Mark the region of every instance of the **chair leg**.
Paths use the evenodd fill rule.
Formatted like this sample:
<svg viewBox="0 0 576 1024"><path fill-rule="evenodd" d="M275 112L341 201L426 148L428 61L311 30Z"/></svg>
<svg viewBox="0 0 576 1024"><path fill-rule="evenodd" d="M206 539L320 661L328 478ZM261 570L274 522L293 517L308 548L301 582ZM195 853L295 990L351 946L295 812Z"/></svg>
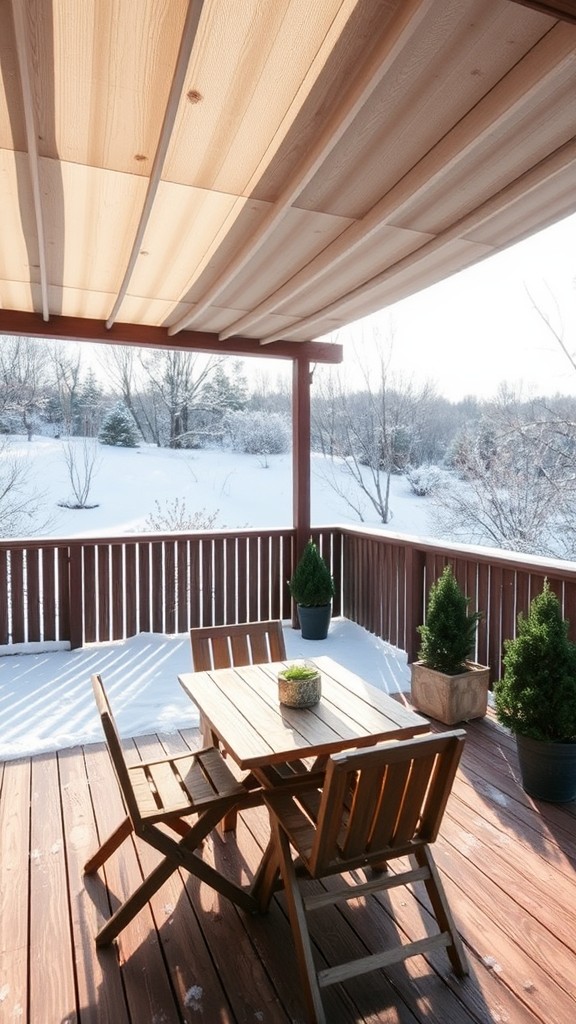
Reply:
<svg viewBox="0 0 576 1024"><path fill-rule="evenodd" d="M90 874L98 870L112 854L133 831L133 826L129 817L126 817L114 831L101 845L92 857L88 860L84 866L84 874Z"/></svg>
<svg viewBox="0 0 576 1024"><path fill-rule="evenodd" d="M309 1024L327 1024L320 992L303 902L291 853L290 845L284 832L275 820L273 827L281 871L284 882L286 901L296 952L296 956L302 984L302 992L306 1004Z"/></svg>
<svg viewBox="0 0 576 1024"><path fill-rule="evenodd" d="M178 863L165 858L147 877L128 899L118 908L96 935L96 945L100 947L110 944L146 904L159 887L178 869Z"/></svg>
<svg viewBox="0 0 576 1024"><path fill-rule="evenodd" d="M280 877L280 867L276 843L272 836L264 853L253 880L251 892L256 901L258 913L266 913Z"/></svg>
<svg viewBox="0 0 576 1024"><path fill-rule="evenodd" d="M144 906L158 889L178 868L182 867L249 913L256 911L256 904L250 892L223 875L194 852L201 846L205 838L217 825L222 815L222 808L214 807L202 813L188 830L185 836L178 842L154 825L141 826L137 835L164 855L163 859L105 924L95 937L98 946L108 945Z"/></svg>
<svg viewBox="0 0 576 1024"><path fill-rule="evenodd" d="M447 952L454 971L458 977L464 977L470 972L464 947L454 920L442 882L431 851L428 847L424 846L416 850L414 855L419 865L428 868L429 876L424 882L437 921L441 931L449 932L452 942L447 948Z"/></svg>
<svg viewBox="0 0 576 1024"><path fill-rule="evenodd" d="M221 823L221 832L235 832L237 827L237 811L233 810L224 816Z"/></svg>

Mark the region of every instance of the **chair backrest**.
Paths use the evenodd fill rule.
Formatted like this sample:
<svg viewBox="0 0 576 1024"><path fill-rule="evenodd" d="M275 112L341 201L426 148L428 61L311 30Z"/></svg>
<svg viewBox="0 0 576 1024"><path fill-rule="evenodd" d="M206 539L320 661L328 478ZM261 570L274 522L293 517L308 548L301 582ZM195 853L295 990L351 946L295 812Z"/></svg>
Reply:
<svg viewBox="0 0 576 1024"><path fill-rule="evenodd" d="M194 671L201 671L285 660L286 654L282 625L278 619L264 622L256 622L237 625L230 625L196 628L190 630L193 666Z"/></svg>
<svg viewBox="0 0 576 1024"><path fill-rule="evenodd" d="M465 735L463 729L401 741L332 756L328 762L315 833L307 865L309 872L316 877L402 855L436 839L462 751Z"/></svg>
<svg viewBox="0 0 576 1024"><path fill-rule="evenodd" d="M140 821L141 817L132 787L122 745L104 686L100 674L93 674L91 680L94 694L101 720L107 745L119 786L122 792L128 814L134 824Z"/></svg>

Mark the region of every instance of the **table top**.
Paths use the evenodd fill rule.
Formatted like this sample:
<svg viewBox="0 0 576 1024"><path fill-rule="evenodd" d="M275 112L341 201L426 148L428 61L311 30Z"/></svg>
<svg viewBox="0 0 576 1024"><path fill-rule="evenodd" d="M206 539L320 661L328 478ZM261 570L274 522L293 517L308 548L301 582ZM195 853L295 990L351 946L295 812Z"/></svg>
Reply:
<svg viewBox="0 0 576 1024"><path fill-rule="evenodd" d="M327 656L306 659L320 670L322 677L322 697L317 705L302 710L279 705L277 674L284 663L263 664L180 674L179 681L219 739L222 745L242 768L254 768L317 755L326 755L343 750L393 739L405 739L430 730L429 722Z"/></svg>

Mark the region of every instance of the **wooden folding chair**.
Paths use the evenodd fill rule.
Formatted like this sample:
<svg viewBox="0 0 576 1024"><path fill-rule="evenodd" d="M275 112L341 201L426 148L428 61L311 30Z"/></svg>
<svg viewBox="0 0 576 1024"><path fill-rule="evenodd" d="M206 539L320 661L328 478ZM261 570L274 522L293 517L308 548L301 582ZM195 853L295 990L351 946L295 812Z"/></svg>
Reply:
<svg viewBox="0 0 576 1024"><path fill-rule="evenodd" d="M281 874L283 882L309 1021L318 1024L325 1022L320 989L439 947L446 947L453 968L459 977L468 972L467 961L430 848L436 839L466 736L464 730L395 742L332 756L328 762L323 790L290 794L282 791L266 792L264 798L270 810L272 837L253 888L260 910L266 910ZM326 969L316 970L305 914L314 909L420 880L425 884L440 932L422 939ZM307 878L318 879L355 870L356 877L347 875L340 886L317 895L304 896L290 848L295 850ZM412 866L393 875L384 870L390 860L410 855ZM355 869L374 867L373 877L358 882Z"/></svg>
<svg viewBox="0 0 576 1024"><path fill-rule="evenodd" d="M191 628L190 635L193 667L193 671L207 671L215 669L283 661L287 658L281 620L268 620L263 622L252 622L236 625L227 625ZM218 738L201 716L200 725L204 743L215 746L219 745ZM227 831L234 831L236 824L236 812L234 811L223 820L222 828ZM249 777L245 776L243 781L248 781Z"/></svg>
<svg viewBox="0 0 576 1024"><path fill-rule="evenodd" d="M133 832L164 854L164 858L128 899L121 905L96 935L97 946L109 944L143 907L172 873L182 866L246 910L254 910L255 904L250 894L207 864L195 852L207 835L232 808L252 806L262 802L261 790L250 791L233 776L218 750L209 748L173 758L169 757L128 766L100 674L91 678L93 688L111 758L127 811L127 816L87 862L84 869L87 874L94 873ZM182 838L178 841L161 828L162 824L168 826ZM194 823L184 820L188 815L197 815Z"/></svg>
<svg viewBox="0 0 576 1024"><path fill-rule="evenodd" d="M194 671L198 671L280 661L286 660L286 652L282 624L278 619L262 622L254 622L237 625L229 625L192 628L190 632L193 666Z"/></svg>

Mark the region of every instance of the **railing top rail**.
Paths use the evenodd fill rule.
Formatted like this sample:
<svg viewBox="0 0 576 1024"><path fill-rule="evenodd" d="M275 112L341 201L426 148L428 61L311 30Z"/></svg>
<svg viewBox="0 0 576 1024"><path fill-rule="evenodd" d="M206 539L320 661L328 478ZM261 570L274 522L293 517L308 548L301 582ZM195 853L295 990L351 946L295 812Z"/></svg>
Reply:
<svg viewBox="0 0 576 1024"><path fill-rule="evenodd" d="M576 562L520 553L501 549L437 540L404 534L393 533L377 527L345 526L320 529L339 529L344 536L363 536L384 542L393 546L413 547L423 552L449 554L455 557L468 557L477 562L499 565L508 569L531 570L539 574L544 573L553 578L557 576L576 578Z"/></svg>
<svg viewBox="0 0 576 1024"><path fill-rule="evenodd" d="M68 548L81 546L105 544L151 543L161 541L184 540L192 538L203 538L218 539L227 537L244 538L263 535L269 537L287 536L296 533L292 526L282 528L255 528L185 531L136 533L107 535L108 534L74 536L69 538L55 537L8 538L0 541L0 550L16 550L24 548L30 550L45 548Z"/></svg>

